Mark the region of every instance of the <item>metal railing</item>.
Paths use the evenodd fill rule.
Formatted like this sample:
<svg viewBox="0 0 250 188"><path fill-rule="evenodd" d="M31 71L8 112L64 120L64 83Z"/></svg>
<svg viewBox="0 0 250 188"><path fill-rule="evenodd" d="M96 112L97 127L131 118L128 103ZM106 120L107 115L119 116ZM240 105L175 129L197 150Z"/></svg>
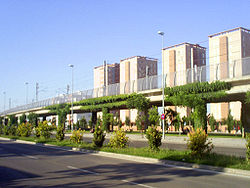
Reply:
<svg viewBox="0 0 250 188"><path fill-rule="evenodd" d="M216 64L204 66L196 66L192 69L186 69L188 70L174 72L164 75L165 82L167 87L171 87L179 85L184 85L189 83L222 80L230 78L240 78L247 75L250 75L250 58L245 58L235 61ZM103 87L80 91L73 93L73 102L79 101L84 99L95 98L105 96L109 96L123 94L130 94L130 93L162 88L161 75L156 75L133 80L127 82L114 84ZM34 109L46 107L51 105L67 103L71 103L71 94L64 94L59 96L35 102L25 105L18 106L2 112L1 111L0 115L4 115Z"/></svg>

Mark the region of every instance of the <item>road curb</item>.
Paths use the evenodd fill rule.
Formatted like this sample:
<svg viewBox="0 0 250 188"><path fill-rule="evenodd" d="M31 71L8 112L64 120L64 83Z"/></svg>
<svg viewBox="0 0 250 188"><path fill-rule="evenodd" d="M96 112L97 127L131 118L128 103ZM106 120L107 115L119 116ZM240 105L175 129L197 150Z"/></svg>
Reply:
<svg viewBox="0 0 250 188"><path fill-rule="evenodd" d="M39 146L54 148L68 150L66 151L79 152L88 153L88 154L100 156L113 158L132 161L152 164L156 164L158 165L182 168L187 168L210 172L213 173L219 173L231 175L241 176L245 176L249 178L250 178L250 171L237 169L219 167L206 165L202 165L177 161L163 160L145 157L129 155L125 154L120 154L108 152L99 151L83 149L73 147L69 147L59 146L49 144L37 143L29 141L18 140L16 139L12 139L0 137L0 140L4 140L11 141L24 144L38 145Z"/></svg>

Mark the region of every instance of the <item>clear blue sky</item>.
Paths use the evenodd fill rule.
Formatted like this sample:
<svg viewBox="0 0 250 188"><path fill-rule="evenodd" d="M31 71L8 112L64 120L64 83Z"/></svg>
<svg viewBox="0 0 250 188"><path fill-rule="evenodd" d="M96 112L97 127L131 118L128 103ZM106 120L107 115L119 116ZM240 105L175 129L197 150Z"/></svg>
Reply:
<svg viewBox="0 0 250 188"><path fill-rule="evenodd" d="M8 109L8 100L12 98L12 107L18 105L25 104L26 94L25 82L29 82L28 89L29 102L35 98L35 83L39 82L40 88L39 99L43 99L66 91L66 86L71 80L71 71L67 64L75 64L75 90L85 90L93 87L93 68L102 64L105 59L110 63L119 62L121 59L136 55L148 56L161 59L161 39L156 31L161 30L165 32L165 47L184 42L199 43L208 48L208 35L241 26L250 29L250 0L211 0L207 1L195 0L123 0L0 0L0 62L1 68L0 81L0 111L3 111L4 101L3 91L6 91L6 109Z"/></svg>

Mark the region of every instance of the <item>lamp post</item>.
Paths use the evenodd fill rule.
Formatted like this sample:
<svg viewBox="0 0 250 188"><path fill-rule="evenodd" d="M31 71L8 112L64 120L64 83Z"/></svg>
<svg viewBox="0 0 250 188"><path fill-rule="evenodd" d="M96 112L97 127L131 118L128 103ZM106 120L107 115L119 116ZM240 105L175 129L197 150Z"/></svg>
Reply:
<svg viewBox="0 0 250 188"><path fill-rule="evenodd" d="M162 31L158 31L158 34L161 35L162 39L162 102L163 114L165 114L165 112L164 105L165 107L164 100L164 90L165 86L164 71L164 55L163 51L164 45L164 32ZM163 119L162 122L163 135L163 139L165 139L165 119Z"/></svg>
<svg viewBox="0 0 250 188"><path fill-rule="evenodd" d="M5 113L5 109L6 97L6 92L5 91L3 92L4 98L4 111Z"/></svg>
<svg viewBox="0 0 250 188"><path fill-rule="evenodd" d="M26 104L28 104L28 82L25 82L26 88Z"/></svg>
<svg viewBox="0 0 250 188"><path fill-rule="evenodd" d="M74 123L73 118L73 71L74 65L72 64L67 65L71 68L72 68L72 80L71 95L71 129L73 132L73 121Z"/></svg>

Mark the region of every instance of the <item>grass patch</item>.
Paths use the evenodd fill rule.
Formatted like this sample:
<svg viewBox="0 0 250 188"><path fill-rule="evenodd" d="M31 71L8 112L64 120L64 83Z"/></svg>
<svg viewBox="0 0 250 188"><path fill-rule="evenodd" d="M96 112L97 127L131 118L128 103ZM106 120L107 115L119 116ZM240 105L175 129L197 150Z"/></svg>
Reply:
<svg viewBox="0 0 250 188"><path fill-rule="evenodd" d="M162 149L158 152L153 151L148 148L134 148L130 147L124 148L111 148L106 145L101 148L97 148L91 143L83 142L80 144L75 144L66 139L60 142L55 139L56 138L44 139L33 137L29 137L7 136L1 135L1 137L14 139L18 139L28 141L32 141L38 143L45 143L54 145L59 146L75 147L93 150L108 152L138 156L154 158L161 160L166 160L179 161L191 163L202 164L214 166L232 168L246 170L250 170L250 164L247 164L245 158L243 158L232 156L222 155L213 153L208 155L206 155L201 158L195 158L189 154L192 152L188 151L181 151L165 149Z"/></svg>

